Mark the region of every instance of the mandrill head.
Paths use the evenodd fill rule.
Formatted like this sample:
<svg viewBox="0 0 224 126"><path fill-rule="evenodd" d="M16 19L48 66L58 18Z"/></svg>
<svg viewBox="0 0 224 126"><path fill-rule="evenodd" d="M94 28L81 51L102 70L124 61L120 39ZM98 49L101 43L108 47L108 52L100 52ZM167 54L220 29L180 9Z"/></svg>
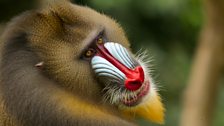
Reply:
<svg viewBox="0 0 224 126"><path fill-rule="evenodd" d="M123 113L128 116L127 118L137 115L155 122L163 123L164 113L164 109L160 97L149 73L148 65L143 60L145 54L136 56L131 52L129 43L120 25L110 18L91 9L86 7L78 6L66 1L59 1L53 4L49 4L41 9L33 12L24 14L24 18L16 19L14 20L20 20L22 28L28 40L28 46L38 55L39 61L36 65L49 79L53 80L66 90L84 99L97 103L101 101L116 107L118 111Z"/></svg>

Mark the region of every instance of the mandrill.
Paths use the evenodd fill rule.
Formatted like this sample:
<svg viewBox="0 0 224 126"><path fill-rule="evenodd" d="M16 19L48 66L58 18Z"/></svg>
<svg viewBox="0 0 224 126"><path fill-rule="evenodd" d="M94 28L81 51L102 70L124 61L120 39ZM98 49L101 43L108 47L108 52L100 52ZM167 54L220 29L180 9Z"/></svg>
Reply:
<svg viewBox="0 0 224 126"><path fill-rule="evenodd" d="M0 81L0 125L3 126L136 126L135 117L141 117L159 123L163 123L164 113L164 109L159 95L151 77L150 72L144 59L145 54L134 55L131 51L129 42L124 32L118 23L110 18L87 7L75 5L68 1L62 0L54 0L39 9L25 12L11 21L6 28L1 38Z"/></svg>

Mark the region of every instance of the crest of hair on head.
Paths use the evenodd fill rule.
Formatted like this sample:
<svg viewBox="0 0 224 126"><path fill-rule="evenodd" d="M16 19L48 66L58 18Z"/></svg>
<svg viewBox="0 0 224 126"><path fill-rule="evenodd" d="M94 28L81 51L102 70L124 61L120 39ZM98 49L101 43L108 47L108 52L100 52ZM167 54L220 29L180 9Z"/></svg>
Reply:
<svg viewBox="0 0 224 126"><path fill-rule="evenodd" d="M68 3L66 2L70 2L70 0L39 0L37 4L38 6L39 4L38 8L45 8L45 7L54 5L59 4L57 5Z"/></svg>

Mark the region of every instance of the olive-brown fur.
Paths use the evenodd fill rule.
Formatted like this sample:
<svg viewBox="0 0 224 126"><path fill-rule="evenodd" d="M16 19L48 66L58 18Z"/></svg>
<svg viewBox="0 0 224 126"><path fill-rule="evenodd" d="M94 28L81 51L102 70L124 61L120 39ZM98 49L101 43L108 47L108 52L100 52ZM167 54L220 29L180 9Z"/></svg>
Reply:
<svg viewBox="0 0 224 126"><path fill-rule="evenodd" d="M104 31L105 35L109 41L119 42L124 46L129 49L129 44L121 27L115 21L104 15L100 14L89 8L76 5L66 1L56 1L38 10L34 10L23 13L12 20L7 26L1 38L2 50L1 48L0 80L0 125L3 126L92 126L130 126L135 125L122 116L117 108L111 105L102 102L102 86L98 84L90 68L89 62L80 59L83 50L99 32ZM43 68L39 68L35 67L35 63L44 62Z"/></svg>

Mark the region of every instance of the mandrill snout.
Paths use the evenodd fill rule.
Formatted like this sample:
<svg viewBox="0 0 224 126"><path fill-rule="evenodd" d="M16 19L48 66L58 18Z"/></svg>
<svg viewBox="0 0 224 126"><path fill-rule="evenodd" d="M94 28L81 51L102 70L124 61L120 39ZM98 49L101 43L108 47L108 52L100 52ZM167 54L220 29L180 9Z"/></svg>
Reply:
<svg viewBox="0 0 224 126"><path fill-rule="evenodd" d="M122 85L123 84L126 89L131 91L135 91L139 89L142 85L144 82L144 72L142 68L139 64L128 52L123 46L117 43L112 42L108 42L104 44L98 44L96 45L96 49L97 51L95 56L93 57L91 62L93 70L94 70L98 78L106 83L110 82L111 83L117 83Z"/></svg>
<svg viewBox="0 0 224 126"><path fill-rule="evenodd" d="M137 66L134 70L130 70L130 74L128 75L126 80L125 81L125 87L129 90L134 91L139 89L142 85L144 81L144 72L141 66Z"/></svg>

